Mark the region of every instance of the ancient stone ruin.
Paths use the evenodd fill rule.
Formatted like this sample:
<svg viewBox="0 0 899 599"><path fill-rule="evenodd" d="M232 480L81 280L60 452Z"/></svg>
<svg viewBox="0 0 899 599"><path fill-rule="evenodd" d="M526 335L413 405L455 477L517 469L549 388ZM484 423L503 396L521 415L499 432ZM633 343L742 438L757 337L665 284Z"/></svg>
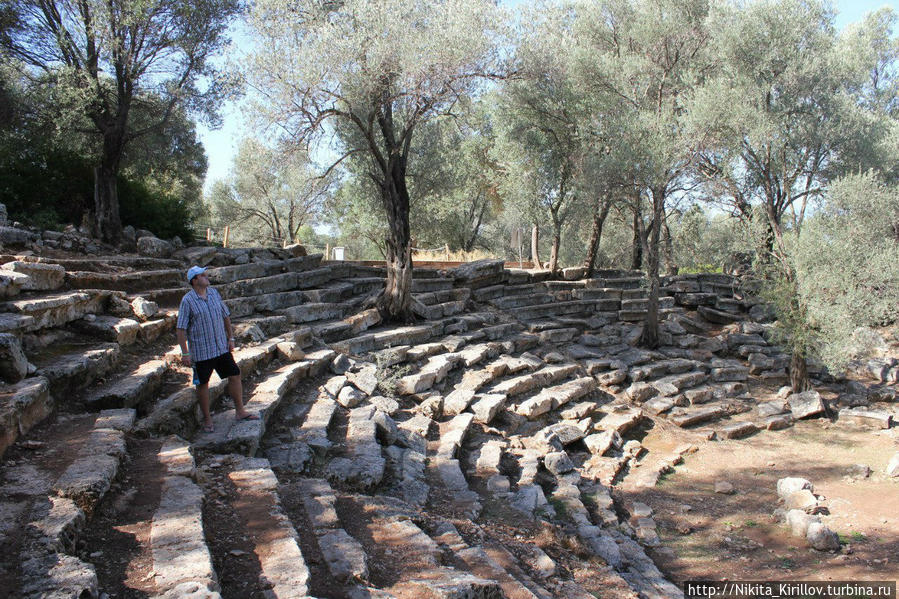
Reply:
<svg viewBox="0 0 899 599"><path fill-rule="evenodd" d="M414 308L421 321L409 326L386 325L365 302L384 285L384 269L267 249L176 248L138 239L143 254L114 254L97 245L93 254L77 253L91 243L76 235L48 237L22 232L7 244L0 279L3 485L0 505L3 587L15 597L118 597L123 587L153 597L332 597L559 598L636 597L667 599L684 596L645 552L659 542L650 510L643 504L621 505L615 489L621 483L652 488L692 447L649 457L635 432L654 425L700 429L706 438L737 439L790 427L798 419L827 416L874 428L890 428L896 391L888 384L860 390L841 405L827 404L815 390L760 403L752 391L757 384L785 383L789 357L769 341L767 311L730 275L684 275L662 281L662 347L652 352L635 347L647 302L640 272L602 271L585 280L578 268L552 274L511 269L492 259L444 270L415 268ZM247 405L261 420L235 422L223 382L212 376L215 433L203 434L188 370L178 364L173 328L188 265L204 264L235 320ZM804 536L818 525L805 505L790 505L790 524ZM889 361L861 365L870 376L895 383L897 366ZM531 540L541 534L556 539L552 556Z"/></svg>

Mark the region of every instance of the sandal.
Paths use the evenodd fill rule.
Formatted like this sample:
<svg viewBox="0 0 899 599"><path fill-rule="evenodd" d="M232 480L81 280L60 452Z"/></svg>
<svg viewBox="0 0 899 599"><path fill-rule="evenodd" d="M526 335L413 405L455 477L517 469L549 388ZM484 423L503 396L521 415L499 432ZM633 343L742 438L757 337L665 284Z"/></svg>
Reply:
<svg viewBox="0 0 899 599"><path fill-rule="evenodd" d="M241 417L236 417L236 421L243 421L247 420L252 421L259 420L259 416L257 414L253 413L249 413Z"/></svg>
<svg viewBox="0 0 899 599"><path fill-rule="evenodd" d="M203 432L208 433L213 433L215 429L213 424L207 424L202 427Z"/></svg>

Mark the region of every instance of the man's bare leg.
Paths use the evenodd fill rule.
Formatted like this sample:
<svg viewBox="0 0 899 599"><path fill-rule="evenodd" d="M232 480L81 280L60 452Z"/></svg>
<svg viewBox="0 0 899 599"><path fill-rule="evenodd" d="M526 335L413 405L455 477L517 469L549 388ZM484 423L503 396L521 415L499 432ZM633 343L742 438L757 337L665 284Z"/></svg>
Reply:
<svg viewBox="0 0 899 599"><path fill-rule="evenodd" d="M228 392L234 403L236 415L236 419L244 419L251 414L244 409L243 398L242 383L240 375L235 375L228 378Z"/></svg>
<svg viewBox="0 0 899 599"><path fill-rule="evenodd" d="M210 405L209 388L208 384L203 384L196 387L198 399L204 419L204 427L211 427L213 423L210 412Z"/></svg>

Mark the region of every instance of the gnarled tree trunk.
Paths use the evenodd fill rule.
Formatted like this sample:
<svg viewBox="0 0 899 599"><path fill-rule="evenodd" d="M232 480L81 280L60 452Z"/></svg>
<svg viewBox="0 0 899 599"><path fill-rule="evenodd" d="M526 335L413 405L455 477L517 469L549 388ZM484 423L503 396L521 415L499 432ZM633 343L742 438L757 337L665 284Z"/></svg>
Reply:
<svg viewBox="0 0 899 599"><path fill-rule="evenodd" d="M667 221L667 214L663 220L664 246L665 272L666 276L677 276L679 269L675 260L674 256L673 239Z"/></svg>
<svg viewBox="0 0 899 599"><path fill-rule="evenodd" d="M121 238L122 227L117 190L117 177L122 154L124 149L123 132L114 131L104 136L103 154L99 166L94 169L95 182L94 195L94 203L97 233L103 241L113 244L118 244Z"/></svg>
<svg viewBox="0 0 899 599"><path fill-rule="evenodd" d="M649 294L647 304L647 311L641 336L639 342L641 346L650 349L658 348L660 342L659 327L659 250L663 211L664 211L665 192L663 188L652 189L653 215L650 231L648 247L648 265L647 276L649 280Z"/></svg>
<svg viewBox="0 0 899 599"><path fill-rule="evenodd" d="M389 163L387 176L382 184L382 200L387 216L389 231L389 238L385 240L387 276L384 292L378 299L377 306L383 318L388 321L410 322L413 318L411 310L412 275L413 271L411 238L409 218L410 201L405 176L406 165L403 156L393 156Z"/></svg>
<svg viewBox="0 0 899 599"><path fill-rule="evenodd" d="M539 227L537 223L532 224L531 247L531 259L533 263L533 268L538 269L542 269L542 264L539 257Z"/></svg>
<svg viewBox="0 0 899 599"><path fill-rule="evenodd" d="M794 350L792 354L789 369L789 375L792 392L799 393L810 389L810 383L807 366L807 362L801 351Z"/></svg>
<svg viewBox="0 0 899 599"><path fill-rule="evenodd" d="M113 115L107 114L95 114L93 118L96 125L103 133L103 147L99 166L94 169L95 180L94 203L97 233L103 241L116 245L121 241L122 227L117 189L117 178L126 143L126 131L130 102L120 97L117 107L117 113Z"/></svg>
<svg viewBox="0 0 899 599"><path fill-rule="evenodd" d="M601 238L603 226L611 207L611 202L607 200L599 200L594 207L592 231L590 240L588 244L584 265L586 278L592 277L595 270L595 263Z"/></svg>
<svg viewBox="0 0 899 599"><path fill-rule="evenodd" d="M643 260L643 249L644 239L642 233L642 216L639 204L639 199L636 199L633 211L633 226L632 253L631 270L642 270Z"/></svg>

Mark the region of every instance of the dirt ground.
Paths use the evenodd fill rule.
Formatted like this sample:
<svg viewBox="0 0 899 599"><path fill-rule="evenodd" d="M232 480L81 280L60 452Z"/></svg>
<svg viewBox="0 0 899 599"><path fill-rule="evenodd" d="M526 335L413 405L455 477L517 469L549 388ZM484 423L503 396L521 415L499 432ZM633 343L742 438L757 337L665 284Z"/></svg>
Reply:
<svg viewBox="0 0 899 599"><path fill-rule="evenodd" d="M650 551L660 568L675 582L698 579L729 580L899 580L899 479L886 477L884 470L889 460L899 449L899 429L868 431L844 428L826 419L798 422L793 428L775 432L763 431L750 438L736 441L701 442L682 430L652 429L642 441L651 454L669 452L684 442L693 442L699 448L671 473L662 477L657 487L619 494L625 502L641 501L652 507L662 545ZM773 515L779 506L776 490L777 479L789 476L801 476L813 483L815 493L824 497L829 514L820 516L823 522L841 537L842 547L839 552L821 552L811 549L804 539L791 536L789 528ZM717 481L727 481L734 486L734 494L715 494L714 489ZM868 477L851 473L853 465L867 465L872 472Z"/></svg>

